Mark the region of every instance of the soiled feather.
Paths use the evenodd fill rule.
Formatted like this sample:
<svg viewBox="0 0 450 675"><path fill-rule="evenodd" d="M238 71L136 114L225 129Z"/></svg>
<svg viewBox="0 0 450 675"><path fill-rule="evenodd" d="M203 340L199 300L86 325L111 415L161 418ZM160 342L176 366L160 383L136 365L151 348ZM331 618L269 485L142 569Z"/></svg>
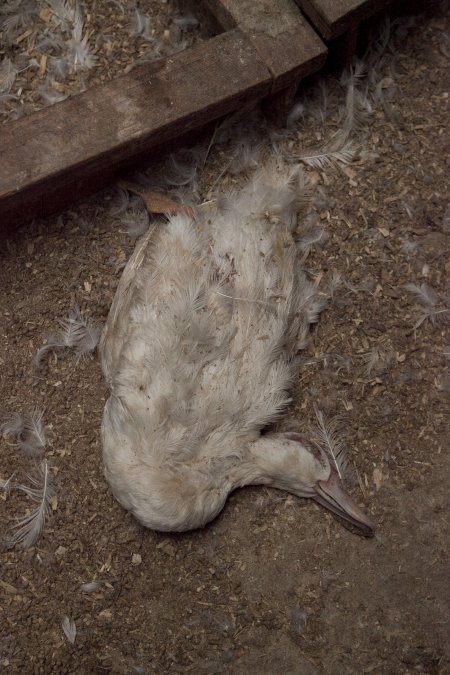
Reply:
<svg viewBox="0 0 450 675"><path fill-rule="evenodd" d="M304 102L300 101L295 104L289 113L286 122L286 126L288 130L294 129L298 121L304 118L305 112L305 106Z"/></svg>
<svg viewBox="0 0 450 675"><path fill-rule="evenodd" d="M153 37L151 33L151 20L149 16L145 14L143 14L137 7L134 11L130 20L129 29L130 35L134 37L140 37L149 41L153 40Z"/></svg>
<svg viewBox="0 0 450 675"><path fill-rule="evenodd" d="M148 211L144 208L142 208L142 201L139 200L140 203L138 207L134 207L130 209L124 214L121 217L120 222L130 237L136 238L142 235L148 229L149 223L149 216Z"/></svg>
<svg viewBox="0 0 450 675"><path fill-rule="evenodd" d="M335 136L344 146L355 134L359 134L367 126L369 115L371 111L370 103L366 96L359 90L365 72L363 63L358 62L346 72L344 78L347 88L346 100L343 113L343 119L341 128L336 132Z"/></svg>
<svg viewBox="0 0 450 675"><path fill-rule="evenodd" d="M38 88L38 93L43 102L47 105L53 105L57 103L66 99L68 95L62 93L53 88L55 81L52 77L47 77L46 81L44 85Z"/></svg>
<svg viewBox="0 0 450 675"><path fill-rule="evenodd" d="M75 34L68 43L69 50L68 51L68 58L71 60L74 71L89 70L93 68L97 65L98 57L91 53L88 41L88 36L81 37L81 35Z"/></svg>
<svg viewBox="0 0 450 675"><path fill-rule="evenodd" d="M50 57L48 61L48 71L53 75L56 80L63 82L66 78L69 73L70 69L70 65L67 60L68 59L57 57Z"/></svg>
<svg viewBox="0 0 450 675"><path fill-rule="evenodd" d="M119 187L110 208L110 214L114 217L119 217L126 212L131 201L131 199L127 190L120 188Z"/></svg>
<svg viewBox="0 0 450 675"><path fill-rule="evenodd" d="M90 582L86 582L82 584L81 585L81 590L85 593L92 593L97 591L102 587L103 583L104 582L98 581L94 581Z"/></svg>
<svg viewBox="0 0 450 675"><path fill-rule="evenodd" d="M43 422L43 412L37 410L30 414L24 414L14 413L3 421L0 427L3 437L14 440L19 450L24 454L28 456L32 456L41 455L44 451L47 442Z"/></svg>
<svg viewBox="0 0 450 675"><path fill-rule="evenodd" d="M310 213L305 219L299 229L299 235L298 242L299 248L303 251L310 251L313 247L321 245L327 240L328 236L325 230L321 227L317 225L318 218L315 213Z"/></svg>
<svg viewBox="0 0 450 675"><path fill-rule="evenodd" d="M199 20L192 14L184 14L186 15L181 15L174 18L173 22L179 29L183 31L187 31L195 29L199 24Z"/></svg>
<svg viewBox="0 0 450 675"><path fill-rule="evenodd" d="M34 545L40 537L44 527L46 519L49 515L51 511L51 499L55 492L48 466L46 461L43 461L34 475L28 476L32 486L27 486L22 484L18 485L17 489L22 491L34 502L38 503L37 508L22 519L12 528L16 531L7 540L7 546L12 547L19 544L24 548L28 548Z"/></svg>
<svg viewBox="0 0 450 675"><path fill-rule="evenodd" d="M76 306L69 316L67 320L61 322L66 331L66 335L71 335L71 346L75 348L77 360L93 352L96 348L99 341L101 330L100 326L94 322L90 320L80 311L79 307Z"/></svg>
<svg viewBox="0 0 450 675"><path fill-rule="evenodd" d="M403 240L400 247L403 252L407 255L409 255L413 253L417 250L419 245L417 241L406 239L404 240Z"/></svg>
<svg viewBox="0 0 450 675"><path fill-rule="evenodd" d="M17 75L19 71L18 67L8 57L4 57L4 58L0 64L0 92L9 93Z"/></svg>
<svg viewBox="0 0 450 675"><path fill-rule="evenodd" d="M450 311L450 307L441 305L439 307L439 296L433 288L424 282L419 285L412 283L405 284L405 288L416 297L417 301L423 306L421 313L414 326L414 330L416 330L426 321L430 321L434 323L444 318Z"/></svg>
<svg viewBox="0 0 450 675"><path fill-rule="evenodd" d="M418 302L423 305L429 307L434 307L438 301L438 297L436 293L433 288L428 285L428 284L424 282L419 285L418 284L410 283L404 284L407 291L414 295Z"/></svg>
<svg viewBox="0 0 450 675"><path fill-rule="evenodd" d="M35 365L39 367L43 359L49 352L65 348L74 348L78 360L91 353L95 350L99 341L101 329L97 324L84 316L77 305L69 314L68 319L60 320L59 322L63 330L57 334L47 337L47 344L40 348L33 358Z"/></svg>
<svg viewBox="0 0 450 675"><path fill-rule="evenodd" d="M9 478L5 480L1 478L0 479L0 490L4 493L8 494L10 492L12 484L12 480L14 477L15 473L13 473Z"/></svg>
<svg viewBox="0 0 450 675"><path fill-rule="evenodd" d="M446 233L450 233L450 208L447 208L442 219L442 231Z"/></svg>
<svg viewBox="0 0 450 675"><path fill-rule="evenodd" d="M231 173L235 174L239 174L255 170L261 162L262 154L262 146L259 144L252 143L250 139L242 139L236 146L233 151L233 156L228 168Z"/></svg>
<svg viewBox="0 0 450 675"><path fill-rule="evenodd" d="M168 163L164 172L164 178L163 185L172 187L173 186L177 187L188 186L194 187L197 180L197 167L192 157L186 156L181 152L175 155L171 154Z"/></svg>
<svg viewBox="0 0 450 675"><path fill-rule="evenodd" d="M38 4L35 0L20 0L16 3L0 3L0 23L2 30L2 37L4 42L9 45L14 43L17 37L28 28L32 27L35 23L39 9Z"/></svg>
<svg viewBox="0 0 450 675"><path fill-rule="evenodd" d="M393 360L394 352L389 346L380 345L382 346L374 346L370 351L363 354L362 358L365 363L366 374L369 378L372 374L379 375L388 369Z"/></svg>
<svg viewBox="0 0 450 675"><path fill-rule="evenodd" d="M62 621L61 625L64 633L71 644L74 645L75 643L77 631L75 621L71 617L65 616Z"/></svg>

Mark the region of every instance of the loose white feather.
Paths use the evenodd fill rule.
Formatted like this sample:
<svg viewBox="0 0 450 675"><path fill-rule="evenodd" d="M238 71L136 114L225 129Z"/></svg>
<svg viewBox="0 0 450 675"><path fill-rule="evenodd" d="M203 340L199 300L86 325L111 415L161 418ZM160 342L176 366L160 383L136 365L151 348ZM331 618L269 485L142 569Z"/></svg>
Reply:
<svg viewBox="0 0 450 675"><path fill-rule="evenodd" d="M418 248L418 244L417 242L413 240L406 239L404 240L403 240L400 247L403 252L407 255L410 255L415 252Z"/></svg>
<svg viewBox="0 0 450 675"><path fill-rule="evenodd" d="M151 21L150 17L146 14L142 13L139 9L136 8L133 13L130 21L129 28L130 35L134 37L140 37L148 41L152 41L154 39L152 33L151 25Z"/></svg>
<svg viewBox="0 0 450 675"><path fill-rule="evenodd" d="M74 646L76 638L77 631L75 621L71 617L65 616L62 621L61 625L64 633L69 642Z"/></svg>
<svg viewBox="0 0 450 675"><path fill-rule="evenodd" d="M327 240L328 236L325 230L316 224L318 219L315 214L309 214L303 223L300 229L300 235L298 241L299 248L303 251L309 251L313 248L321 245Z"/></svg>
<svg viewBox="0 0 450 675"><path fill-rule="evenodd" d="M121 216L120 221L121 224L125 229L129 236L136 238L142 235L149 227L149 215L147 210L143 207L141 198L137 198L137 206L132 205L131 207L132 200L130 200L130 208Z"/></svg>
<svg viewBox="0 0 450 675"><path fill-rule="evenodd" d="M59 322L63 330L56 334L47 337L47 344L40 348L33 358L35 365L39 367L44 357L50 352L65 348L74 348L78 360L93 352L96 348L99 341L101 330L97 323L86 318L77 305L69 314L68 319L60 320Z"/></svg>
<svg viewBox="0 0 450 675"><path fill-rule="evenodd" d="M343 79L347 86L346 100L343 112L342 126L336 133L334 137L344 146L352 137L360 134L364 130L368 123L369 115L371 111L370 104L366 96L357 88L361 86L362 79L365 73L364 66L362 63L358 62L345 73Z"/></svg>
<svg viewBox="0 0 450 675"><path fill-rule="evenodd" d="M233 156L228 168L231 173L236 174L245 173L256 169L260 163L262 158L262 145L253 143L250 139L241 139L236 145L233 151Z"/></svg>
<svg viewBox="0 0 450 675"><path fill-rule="evenodd" d="M82 38L81 29L73 32L72 38L68 42L68 58L71 62L72 68L75 72L93 69L97 64L98 58L91 52L88 40L88 35L86 34Z"/></svg>
<svg viewBox="0 0 450 675"><path fill-rule="evenodd" d="M410 283L405 284L406 290L415 296L416 300L421 304L427 307L434 307L438 301L438 297L434 289L424 282L419 285L418 284Z"/></svg>
<svg viewBox="0 0 450 675"><path fill-rule="evenodd" d="M318 424L318 427L313 430L313 433L320 446L325 450L332 460L338 474L341 480L345 474L348 464L339 426L337 420L326 420L324 415L320 409L315 406L315 412Z"/></svg>
<svg viewBox="0 0 450 675"><path fill-rule="evenodd" d="M186 153L179 152L175 155L171 154L164 171L164 185L171 187L184 187L188 186L194 188L197 181L197 171L196 158Z"/></svg>
<svg viewBox="0 0 450 675"><path fill-rule="evenodd" d="M47 105L53 105L57 103L66 99L68 95L54 89L54 85L55 81L52 77L48 77L44 85L38 88L38 93L42 101Z"/></svg>
<svg viewBox="0 0 450 675"><path fill-rule="evenodd" d="M97 581L94 581L90 582L86 582L82 584L81 585L81 590L85 593L91 593L95 592L100 589L103 583L104 582Z"/></svg>
<svg viewBox="0 0 450 675"><path fill-rule="evenodd" d="M8 494L10 492L12 485L12 479L14 478L15 474L14 472L8 479L4 480L5 479L0 478L0 490L4 493Z"/></svg>
<svg viewBox="0 0 450 675"><path fill-rule="evenodd" d="M422 324L428 320L434 323L444 318L446 314L450 313L450 307L439 305L439 297L435 290L425 282L424 282L419 285L412 283L405 284L405 288L416 297L417 301L423 306L421 313L414 326L414 330L417 330Z"/></svg>
<svg viewBox="0 0 450 675"><path fill-rule="evenodd" d="M296 103L291 110L288 115L286 122L286 126L288 130L294 129L298 121L304 118L305 112L305 106L304 102L300 101L300 102Z"/></svg>
<svg viewBox="0 0 450 675"><path fill-rule="evenodd" d="M78 307L74 308L65 323L67 330L71 332L73 341L72 345L75 349L76 355L78 360L95 351L100 338L101 328L98 324L85 317Z"/></svg>
<svg viewBox="0 0 450 675"><path fill-rule="evenodd" d="M326 146L317 151L307 153L303 153L297 156L296 159L315 169L324 170L340 164L347 165L353 162L358 154L358 148L353 141L347 141L343 146L336 150L333 145Z"/></svg>
<svg viewBox="0 0 450 675"><path fill-rule="evenodd" d="M183 31L187 31L195 29L199 24L199 20L192 14L184 14L186 15L181 15L174 18L174 23L179 29Z"/></svg>
<svg viewBox="0 0 450 675"><path fill-rule="evenodd" d="M41 455L44 451L47 442L43 422L43 412L36 410L30 414L24 414L14 413L5 419L0 426L0 429L4 438L8 438L13 440L20 451L27 456L34 456Z"/></svg>
<svg viewBox="0 0 450 675"><path fill-rule="evenodd" d="M51 511L51 499L55 493L52 478L50 474L47 462L43 461L34 475L27 475L32 485L28 486L22 484L18 485L17 489L22 491L34 502L38 504L37 508L22 519L12 528L15 532L8 538L6 543L9 548L19 544L24 548L28 548L34 545L38 540L44 528L46 520Z"/></svg>
<svg viewBox="0 0 450 675"><path fill-rule="evenodd" d="M450 208L447 208L442 219L442 228L443 232L450 233Z"/></svg>
<svg viewBox="0 0 450 675"><path fill-rule="evenodd" d="M16 77L19 71L18 67L8 57L4 57L4 58L0 64L0 92L9 93L14 83Z"/></svg>
<svg viewBox="0 0 450 675"><path fill-rule="evenodd" d="M380 375L388 369L393 360L394 352L390 347L381 345L382 346L374 346L372 350L363 354L362 358L365 363L366 374L368 378L372 375Z"/></svg>
<svg viewBox="0 0 450 675"><path fill-rule="evenodd" d="M70 64L66 58L58 57L50 57L48 61L48 69L50 73L54 76L55 80L63 82L66 78L69 73L70 69Z"/></svg>

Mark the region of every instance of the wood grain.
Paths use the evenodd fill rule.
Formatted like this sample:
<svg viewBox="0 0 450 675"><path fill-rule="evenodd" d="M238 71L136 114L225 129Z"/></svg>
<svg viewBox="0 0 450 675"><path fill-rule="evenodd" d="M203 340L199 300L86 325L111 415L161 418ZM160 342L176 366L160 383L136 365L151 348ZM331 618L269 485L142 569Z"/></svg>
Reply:
<svg viewBox="0 0 450 675"><path fill-rule="evenodd" d="M326 47L304 18L293 0L203 0L226 32L187 50L156 62L133 69L129 74L0 127L0 145L3 156L0 165L0 228L14 226L24 221L54 212L104 187L121 176L125 170L143 163L149 164L153 156L163 153L177 139L185 139L217 120L251 102L266 98L275 118L283 118L300 80L320 68L326 57Z"/></svg>
<svg viewBox="0 0 450 675"><path fill-rule="evenodd" d="M357 24L373 15L384 7L390 4L391 0L296 0L297 4L311 21L322 37L327 40L331 40L341 35L354 24Z"/></svg>
<svg viewBox="0 0 450 675"><path fill-rule="evenodd" d="M327 52L326 47L299 11L293 0L225 0L204 0L209 9L226 30L236 24L244 32L254 46L261 58L266 64L273 76L272 93L280 91L319 69L325 61Z"/></svg>
<svg viewBox="0 0 450 675"><path fill-rule="evenodd" d="M135 68L129 74L16 121L3 125L0 131L0 144L3 160L0 164L0 225L7 225L49 213L104 186L114 179L135 156L150 155L152 149L243 106L253 100L262 98L271 91L272 76L249 39L237 28L197 46L163 60Z"/></svg>

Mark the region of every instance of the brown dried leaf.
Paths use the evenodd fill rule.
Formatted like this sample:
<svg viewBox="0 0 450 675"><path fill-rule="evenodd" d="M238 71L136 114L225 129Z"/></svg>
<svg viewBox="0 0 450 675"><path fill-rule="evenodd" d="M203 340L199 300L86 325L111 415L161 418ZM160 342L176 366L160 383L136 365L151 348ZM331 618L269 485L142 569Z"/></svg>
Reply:
<svg viewBox="0 0 450 675"><path fill-rule="evenodd" d="M137 195L142 198L149 213L176 215L186 215L191 218L195 218L195 212L191 207L177 202L162 193L156 191L148 190L125 180L118 180L118 187Z"/></svg>

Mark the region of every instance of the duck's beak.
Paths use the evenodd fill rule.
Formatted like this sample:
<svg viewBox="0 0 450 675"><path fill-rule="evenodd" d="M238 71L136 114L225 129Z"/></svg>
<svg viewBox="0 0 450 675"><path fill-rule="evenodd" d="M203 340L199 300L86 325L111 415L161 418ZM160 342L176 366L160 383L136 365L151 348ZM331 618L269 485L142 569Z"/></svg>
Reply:
<svg viewBox="0 0 450 675"><path fill-rule="evenodd" d="M373 536L374 530L374 526L370 520L353 501L351 498L343 489L337 472L333 469L328 480L324 481L317 481L313 499L323 506L360 529L364 536Z"/></svg>

